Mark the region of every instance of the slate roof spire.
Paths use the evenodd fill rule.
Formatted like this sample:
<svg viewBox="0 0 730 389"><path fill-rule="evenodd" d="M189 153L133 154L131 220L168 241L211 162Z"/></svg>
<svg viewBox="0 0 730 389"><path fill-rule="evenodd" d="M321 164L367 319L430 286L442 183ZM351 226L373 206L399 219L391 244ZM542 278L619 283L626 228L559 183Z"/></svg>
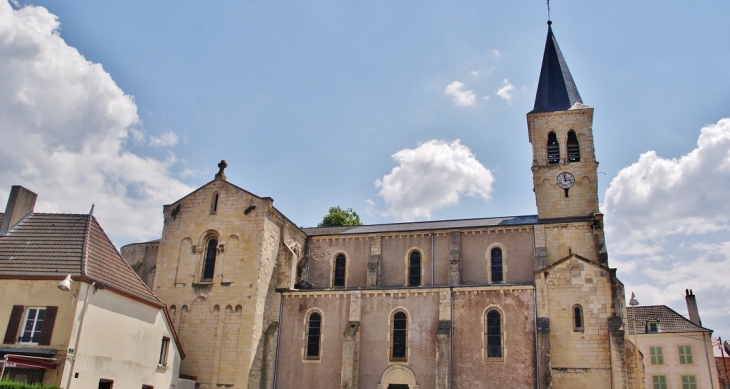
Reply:
<svg viewBox="0 0 730 389"><path fill-rule="evenodd" d="M551 26L552 22L548 20L548 30L541 71L537 91L533 112L549 112L567 110L572 107L574 103L582 103L581 98L567 65L552 31Z"/></svg>

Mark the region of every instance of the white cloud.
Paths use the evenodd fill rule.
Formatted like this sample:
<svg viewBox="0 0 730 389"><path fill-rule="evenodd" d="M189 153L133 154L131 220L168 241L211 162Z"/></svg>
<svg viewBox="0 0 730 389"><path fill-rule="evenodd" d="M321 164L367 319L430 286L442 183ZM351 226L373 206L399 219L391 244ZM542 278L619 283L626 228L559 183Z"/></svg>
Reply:
<svg viewBox="0 0 730 389"><path fill-rule="evenodd" d="M153 137L155 136L150 137L150 145L156 147L163 147L176 145L178 141L178 136L173 132L171 131L163 134L159 137Z"/></svg>
<svg viewBox="0 0 730 389"><path fill-rule="evenodd" d="M438 140L433 140L420 144L416 149L404 149L395 153L392 157L399 164L391 172L375 182L376 187L380 188L379 194L387 203L387 215L395 216L404 221L430 218L432 212L449 205L457 204L461 196L467 196L489 200L494 179L492 173L479 162L469 148L461 144L459 140L449 143Z"/></svg>
<svg viewBox="0 0 730 389"><path fill-rule="evenodd" d="M723 119L702 129L695 149L678 158L668 159L660 157L653 151L644 152L634 164L621 170L611 183L605 194L605 202L602 207L608 221L606 230L612 267L617 265L623 280L629 293L633 290L644 293L642 304L672 304L682 312L684 289L693 289L698 298L704 325L717 331L730 332L730 314L726 308L726 296L730 295L730 239L730 119Z"/></svg>
<svg viewBox="0 0 730 389"><path fill-rule="evenodd" d="M107 232L115 239L123 242L160 236L162 220L160 215L161 205L180 197L192 189L171 176L169 169L177 161L171 153L164 161L134 154L125 148L126 139L142 140L137 108L132 97L122 91L100 65L86 60L75 48L68 46L60 36L58 18L41 7L28 6L14 10L9 3L0 0L0 140L0 193L5 199L11 185L20 184L39 194L36 212L88 212L92 202L97 204L95 213Z"/></svg>
<svg viewBox="0 0 730 389"><path fill-rule="evenodd" d="M509 79L504 79L503 81L503 85L496 93L497 96L511 104L515 88L509 81Z"/></svg>
<svg viewBox="0 0 730 389"><path fill-rule="evenodd" d="M456 105L461 106L472 106L476 104L476 95L470 90L463 90L464 84L458 81L455 81L446 86L444 91L446 95L451 97Z"/></svg>
<svg viewBox="0 0 730 389"><path fill-rule="evenodd" d="M502 54L499 50L495 49L492 49L492 52L495 57L500 57Z"/></svg>

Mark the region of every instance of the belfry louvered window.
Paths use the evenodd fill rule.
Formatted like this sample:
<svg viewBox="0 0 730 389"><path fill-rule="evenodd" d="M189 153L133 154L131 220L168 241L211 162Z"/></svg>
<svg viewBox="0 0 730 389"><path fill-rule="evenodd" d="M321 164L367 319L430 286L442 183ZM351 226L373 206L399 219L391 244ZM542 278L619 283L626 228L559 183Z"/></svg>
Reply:
<svg viewBox="0 0 730 389"><path fill-rule="evenodd" d="M338 254L335 259L334 264L333 283L333 287L337 288L338 287L345 287L346 275L346 258L344 254Z"/></svg>
<svg viewBox="0 0 730 389"><path fill-rule="evenodd" d="M309 317L307 324L306 343L305 348L306 346L305 355L306 359L313 359L317 360L320 359L321 330L322 320L321 313L316 312L312 312Z"/></svg>
<svg viewBox="0 0 730 389"><path fill-rule="evenodd" d="M547 160L548 164L558 164L560 161L560 146L557 140L556 134L553 132L548 133L547 148Z"/></svg>
<svg viewBox="0 0 730 389"><path fill-rule="evenodd" d="M571 130L568 132L567 145L566 143L567 149L567 156L569 162L580 162L580 146L575 132Z"/></svg>
<svg viewBox="0 0 730 389"><path fill-rule="evenodd" d="M218 243L217 239L210 239L206 246L206 250L205 257L202 274L201 281L212 281L213 279L216 259L217 253L217 247Z"/></svg>

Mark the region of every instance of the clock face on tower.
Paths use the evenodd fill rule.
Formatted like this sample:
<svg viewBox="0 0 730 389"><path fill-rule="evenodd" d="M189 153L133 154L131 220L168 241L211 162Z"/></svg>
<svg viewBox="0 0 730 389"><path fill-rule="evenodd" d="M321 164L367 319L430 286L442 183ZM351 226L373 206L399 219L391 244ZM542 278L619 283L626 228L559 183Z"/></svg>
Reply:
<svg viewBox="0 0 730 389"><path fill-rule="evenodd" d="M571 173L567 172L561 172L557 177L557 184L560 188L565 189L571 188L574 184L575 183L575 179L573 175Z"/></svg>

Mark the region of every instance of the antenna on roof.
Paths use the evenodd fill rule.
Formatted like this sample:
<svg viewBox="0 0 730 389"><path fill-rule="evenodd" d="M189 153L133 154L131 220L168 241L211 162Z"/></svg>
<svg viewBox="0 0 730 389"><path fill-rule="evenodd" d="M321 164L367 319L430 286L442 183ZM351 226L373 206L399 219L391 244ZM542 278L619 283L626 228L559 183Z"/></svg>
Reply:
<svg viewBox="0 0 730 389"><path fill-rule="evenodd" d="M89 215L93 215L95 204L92 203L91 210L90 208Z"/></svg>
<svg viewBox="0 0 730 389"><path fill-rule="evenodd" d="M547 0L547 4L548 18L548 22L549 26L551 23L552 25L550 15L550 11L549 0Z"/></svg>

